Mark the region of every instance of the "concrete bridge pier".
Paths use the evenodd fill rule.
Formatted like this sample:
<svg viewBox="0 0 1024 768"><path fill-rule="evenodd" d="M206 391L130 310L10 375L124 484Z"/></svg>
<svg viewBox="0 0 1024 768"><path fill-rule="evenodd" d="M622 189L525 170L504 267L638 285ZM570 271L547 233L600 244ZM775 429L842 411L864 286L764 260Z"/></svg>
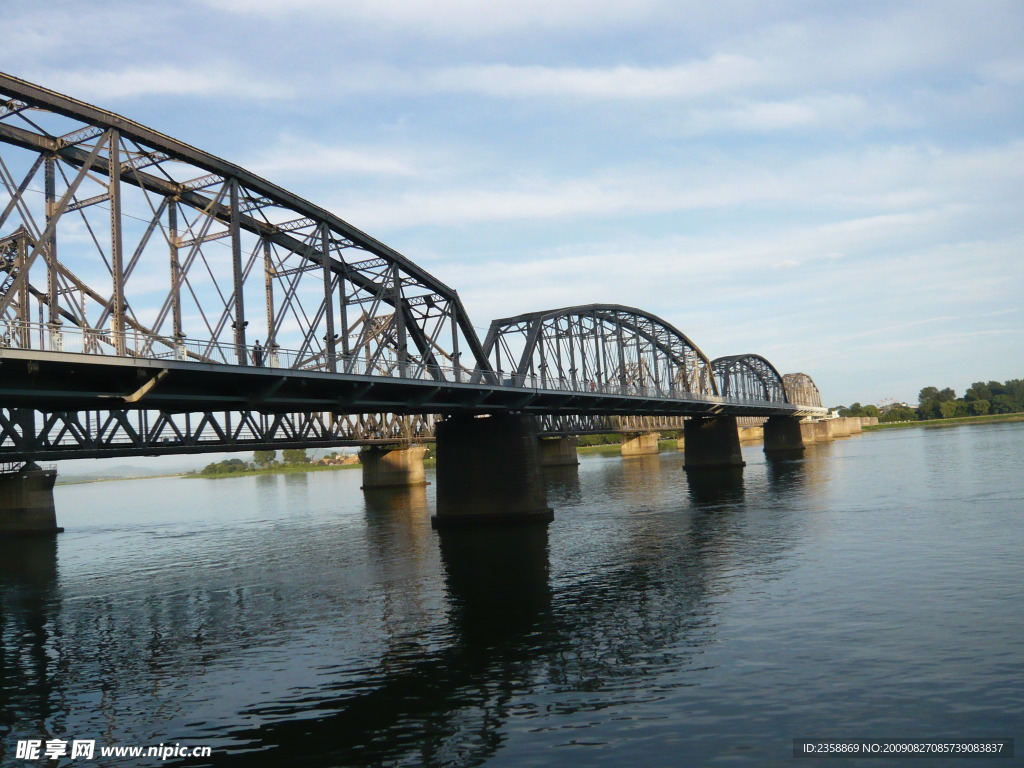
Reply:
<svg viewBox="0 0 1024 768"><path fill-rule="evenodd" d="M831 427L831 435L833 438L850 437L850 430L849 419L842 417L831 419L828 420Z"/></svg>
<svg viewBox="0 0 1024 768"><path fill-rule="evenodd" d="M24 465L20 470L0 473L0 535L51 534L63 532L63 528L57 526L53 490L57 474L56 469L43 469L31 462Z"/></svg>
<svg viewBox="0 0 1024 768"><path fill-rule="evenodd" d="M626 457L655 454L659 453L658 442L661 433L654 432L637 435L623 441L620 447L620 452L621 456Z"/></svg>
<svg viewBox="0 0 1024 768"><path fill-rule="evenodd" d="M569 437L545 438L539 439L539 446L540 462L542 467L565 466L576 466L580 463L577 452L578 438L574 436Z"/></svg>
<svg viewBox="0 0 1024 768"><path fill-rule="evenodd" d="M405 448L379 447L371 447L360 452L360 460L362 467L363 489L426 485L423 457L427 449L423 446L410 446Z"/></svg>
<svg viewBox="0 0 1024 768"><path fill-rule="evenodd" d="M739 438L740 442L755 442L765 440L765 432L763 424L762 426L751 426L739 427Z"/></svg>
<svg viewBox="0 0 1024 768"><path fill-rule="evenodd" d="M801 421L800 425L802 441L805 446L810 444L815 443L819 440L817 426L815 422Z"/></svg>
<svg viewBox="0 0 1024 768"><path fill-rule="evenodd" d="M685 450L684 455L684 469L695 469L733 467L743 467L746 463L742 460L736 417L727 415L699 416L687 419L684 425Z"/></svg>
<svg viewBox="0 0 1024 768"><path fill-rule="evenodd" d="M773 416L768 418L763 427L764 433L764 451L767 458L771 460L784 460L801 458L804 453L803 433L800 420L798 417Z"/></svg>
<svg viewBox="0 0 1024 768"><path fill-rule="evenodd" d="M541 468L540 450L535 417L512 414L496 414L485 417L459 416L447 417L436 425L437 465L437 512L431 519L433 528L499 524L548 523L553 520L553 510L548 506Z"/></svg>

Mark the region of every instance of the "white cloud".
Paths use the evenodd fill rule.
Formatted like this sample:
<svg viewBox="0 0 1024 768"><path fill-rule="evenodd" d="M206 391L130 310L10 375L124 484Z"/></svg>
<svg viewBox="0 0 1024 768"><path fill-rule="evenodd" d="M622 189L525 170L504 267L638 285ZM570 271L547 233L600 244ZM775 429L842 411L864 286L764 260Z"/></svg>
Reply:
<svg viewBox="0 0 1024 768"><path fill-rule="evenodd" d="M609 169L580 177L500 179L485 184L445 179L441 186L419 185L401 193L390 190L373 199L362 192L356 198L337 197L328 203L331 208L364 227L392 229L423 225L448 226L507 221L579 220L597 216L629 216L676 212L736 208L754 205L798 210L805 206L833 211L850 222L847 227L877 228L880 217L890 217L890 224L915 225L921 210L933 210L944 216L970 214L984 199L996 209L1005 207L1014 190L1024 183L1024 141L999 146L958 151L916 146L864 149L799 159L766 158L758 165L720 162L673 167L657 171L630 167ZM928 225L942 224L929 219Z"/></svg>
<svg viewBox="0 0 1024 768"><path fill-rule="evenodd" d="M290 92L290 87L262 75L249 74L237 71L233 65L211 63L187 68L167 65L143 67L133 66L122 69L76 69L41 71L33 77L47 87L83 100L104 101L145 96L186 96L235 100L248 99L260 100L278 98Z"/></svg>
<svg viewBox="0 0 1024 768"><path fill-rule="evenodd" d="M576 29L634 23L667 4L654 0L633 0L628 3L613 3L590 0L518 0L514 3L483 3L476 0L434 0L427 2L404 0L291 0L285 4L277 0L204 0L205 4L229 13L284 18L315 19L319 22L339 20L372 28L412 30L415 34L445 37L482 37L505 33L554 29Z"/></svg>
<svg viewBox="0 0 1024 768"><path fill-rule="evenodd" d="M734 106L696 109L683 119L683 133L702 135L713 133L735 132L762 133L798 129L845 128L862 125L866 121L879 122L881 117L861 96L846 94L827 94L787 100L753 101L747 100Z"/></svg>
<svg viewBox="0 0 1024 768"><path fill-rule="evenodd" d="M351 174L394 176L402 177L413 176L423 172L422 161L410 152L401 152L373 147L336 146L285 135L276 145L258 152L252 159L244 164L247 168L268 178L285 177L300 174L304 176L331 176Z"/></svg>
<svg viewBox="0 0 1024 768"><path fill-rule="evenodd" d="M701 96L765 83L771 74L756 62L741 55L719 54L706 59L673 66L660 67L621 66L598 68L495 65L480 65L446 68L429 73L425 78L427 86L436 90L475 93L498 97L526 98L537 97L578 97L608 99L640 99Z"/></svg>

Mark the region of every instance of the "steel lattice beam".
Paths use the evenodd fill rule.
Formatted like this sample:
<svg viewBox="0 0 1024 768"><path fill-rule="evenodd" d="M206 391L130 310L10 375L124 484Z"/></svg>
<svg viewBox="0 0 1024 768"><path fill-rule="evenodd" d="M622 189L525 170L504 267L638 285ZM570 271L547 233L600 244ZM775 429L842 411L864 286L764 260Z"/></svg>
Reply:
<svg viewBox="0 0 1024 768"><path fill-rule="evenodd" d="M712 367L719 391L723 396L742 398L748 400L762 400L767 403L789 403L783 378L769 361L758 355L746 354L718 358L712 361Z"/></svg>
<svg viewBox="0 0 1024 768"><path fill-rule="evenodd" d="M571 381L581 390L617 386L623 391L654 391L671 398L682 393L702 395L718 395L708 359L692 341L668 322L640 309L618 305L591 304L531 313L493 321L483 345L496 371L509 370L513 384L523 380L538 381L542 387L550 380Z"/></svg>
<svg viewBox="0 0 1024 768"><path fill-rule="evenodd" d="M277 450L285 448L332 447L423 442L433 440L435 416L430 415L363 414L349 415L320 412L264 414L253 411L205 411L181 413L119 409L77 412L73 411L39 412L27 409L0 409L0 461L29 461L162 454L186 454L225 451Z"/></svg>
<svg viewBox="0 0 1024 768"><path fill-rule="evenodd" d="M252 355L287 347L297 351L294 366L335 372L369 359L383 376L450 367L459 376L488 376L487 358L456 293L413 262L334 215L236 166L115 114L0 73L0 94L19 107L0 114L0 175L9 200L0 215L0 236L23 227L33 242L25 259L9 266L16 292L0 297L0 323L26 325L36 323L37 308L49 318L43 337L58 338L65 325L89 332L113 354L130 354L121 341L126 330L145 332L155 346L178 351L184 338L203 340L209 347L198 360L243 363ZM94 246L91 254L79 245L57 247L57 233L71 227L86 228ZM105 268L90 280L75 282L68 277L72 263L98 262ZM152 287L156 274L167 282L162 305L153 304ZM17 291L24 282L49 288L16 302ZM46 188L46 201L33 196L40 184ZM146 295L134 287L144 279Z"/></svg>

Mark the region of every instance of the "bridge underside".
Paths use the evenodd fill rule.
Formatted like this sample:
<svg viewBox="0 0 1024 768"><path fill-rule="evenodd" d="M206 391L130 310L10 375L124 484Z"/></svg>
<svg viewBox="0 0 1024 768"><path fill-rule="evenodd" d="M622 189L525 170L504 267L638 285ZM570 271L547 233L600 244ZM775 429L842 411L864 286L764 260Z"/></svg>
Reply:
<svg viewBox="0 0 1024 768"><path fill-rule="evenodd" d="M389 410L396 413L495 413L502 412L631 415L651 414L700 415L728 412L737 415L804 415L804 408L786 403L733 403L645 396L625 388L620 392L578 392L425 380L416 380L244 366L187 363L90 356L24 350L6 350L0 353L0 402L11 407L27 407L42 410L87 410L99 407L152 409L178 412L225 408L254 409L268 414L317 409L346 413L362 413Z"/></svg>
<svg viewBox="0 0 1024 768"><path fill-rule="evenodd" d="M713 403L600 392L569 392L438 381L402 380L279 369L187 363L93 357L7 349L0 352L0 461L42 461L64 459L317 447L337 447L419 442L434 439L434 416L515 413L540 416L539 431L543 436L609 432L630 433L682 428L682 417L729 414L802 416L794 405Z"/></svg>

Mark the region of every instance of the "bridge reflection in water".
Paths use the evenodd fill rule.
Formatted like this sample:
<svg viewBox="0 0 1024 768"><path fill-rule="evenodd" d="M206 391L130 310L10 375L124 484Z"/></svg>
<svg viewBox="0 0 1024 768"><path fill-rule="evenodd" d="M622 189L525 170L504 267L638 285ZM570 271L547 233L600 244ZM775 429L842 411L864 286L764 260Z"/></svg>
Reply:
<svg viewBox="0 0 1024 768"><path fill-rule="evenodd" d="M550 497L567 509L566 527L429 531L431 486L371 493L340 528L330 521L339 500L330 477L241 479L269 498L294 499L296 490L306 488L305 508L258 514L266 523L188 539L195 565L160 564L157 552L140 549L135 563L90 563L88 549L105 527L71 538L0 544L3 567L1 671L14 735L24 738L76 733L120 743L192 741L216 746L210 765L471 764L520 747L531 722L581 724L644 705L658 677L700 673L700 656L715 637L713 595L730 588L724 575L738 562L768 569L784 550L788 526L778 513L766 521L728 481L714 493L707 483L687 498L687 480L653 456L631 461L586 459L574 483L562 467L550 475ZM187 535L182 524L155 523L126 535L123 546ZM782 478L763 474L766 491L783 486L787 499L802 491L802 473L794 467ZM565 743L568 732L544 727L528 735L531 745ZM770 537L750 526L772 526ZM327 503L332 516L314 511ZM159 508L173 519L170 503Z"/></svg>

